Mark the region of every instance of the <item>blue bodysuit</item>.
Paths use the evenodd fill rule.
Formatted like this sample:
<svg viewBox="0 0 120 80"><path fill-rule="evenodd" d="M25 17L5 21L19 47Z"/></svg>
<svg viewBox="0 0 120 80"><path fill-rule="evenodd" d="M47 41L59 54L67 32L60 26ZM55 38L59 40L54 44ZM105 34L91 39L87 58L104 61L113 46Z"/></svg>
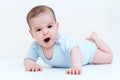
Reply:
<svg viewBox="0 0 120 80"><path fill-rule="evenodd" d="M77 46L80 48L82 55L82 65L85 65L91 63L93 59L93 57L97 48L96 45L89 41L85 40L76 41L70 37L66 35L58 34L57 37L54 47L52 59L48 60L44 55L41 45L39 45L35 40L32 44L27 52L26 56L24 57L27 58L34 60L32 61L37 61L39 58L40 57L43 61L44 62L47 64L48 64L54 67L71 67L72 64L71 57L70 53L73 48Z"/></svg>

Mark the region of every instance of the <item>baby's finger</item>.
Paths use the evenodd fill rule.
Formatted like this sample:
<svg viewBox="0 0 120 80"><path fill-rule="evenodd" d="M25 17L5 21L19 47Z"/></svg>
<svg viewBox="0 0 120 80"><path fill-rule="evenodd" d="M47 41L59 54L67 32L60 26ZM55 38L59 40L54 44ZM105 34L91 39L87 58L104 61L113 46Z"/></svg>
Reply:
<svg viewBox="0 0 120 80"><path fill-rule="evenodd" d="M71 74L71 69L67 69L66 72L67 74Z"/></svg>
<svg viewBox="0 0 120 80"><path fill-rule="evenodd" d="M25 70L26 71L30 71L33 70L29 67L26 67Z"/></svg>
<svg viewBox="0 0 120 80"><path fill-rule="evenodd" d="M42 67L38 67L37 69L36 67L36 71L42 71Z"/></svg>
<svg viewBox="0 0 120 80"><path fill-rule="evenodd" d="M80 70L76 70L75 73L75 75L79 75L80 74Z"/></svg>
<svg viewBox="0 0 120 80"><path fill-rule="evenodd" d="M75 69L71 69L71 75L74 75L76 73Z"/></svg>
<svg viewBox="0 0 120 80"><path fill-rule="evenodd" d="M30 70L33 72L37 71L36 70L34 67Z"/></svg>

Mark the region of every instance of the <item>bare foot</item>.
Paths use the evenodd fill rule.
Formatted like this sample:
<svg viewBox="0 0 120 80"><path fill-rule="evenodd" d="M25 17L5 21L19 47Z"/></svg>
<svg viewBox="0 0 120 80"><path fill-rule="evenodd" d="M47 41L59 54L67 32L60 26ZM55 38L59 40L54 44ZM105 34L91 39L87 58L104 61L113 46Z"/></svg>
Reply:
<svg viewBox="0 0 120 80"><path fill-rule="evenodd" d="M90 36L86 38L86 39L90 41L95 42L95 41L97 37L97 33L93 32Z"/></svg>

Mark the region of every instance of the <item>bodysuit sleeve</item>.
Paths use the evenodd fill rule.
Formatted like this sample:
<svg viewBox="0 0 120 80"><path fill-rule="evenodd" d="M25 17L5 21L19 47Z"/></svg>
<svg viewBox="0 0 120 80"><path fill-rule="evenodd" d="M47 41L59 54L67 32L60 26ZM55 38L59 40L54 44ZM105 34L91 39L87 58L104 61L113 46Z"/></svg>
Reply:
<svg viewBox="0 0 120 80"><path fill-rule="evenodd" d="M62 50L66 53L70 53L73 48L78 46L80 45L78 45L76 40L69 36L65 35L66 36L62 36L60 40Z"/></svg>
<svg viewBox="0 0 120 80"><path fill-rule="evenodd" d="M25 58L32 59L30 60L37 61L39 56L37 50L37 46L36 42L33 42L29 48L25 56Z"/></svg>

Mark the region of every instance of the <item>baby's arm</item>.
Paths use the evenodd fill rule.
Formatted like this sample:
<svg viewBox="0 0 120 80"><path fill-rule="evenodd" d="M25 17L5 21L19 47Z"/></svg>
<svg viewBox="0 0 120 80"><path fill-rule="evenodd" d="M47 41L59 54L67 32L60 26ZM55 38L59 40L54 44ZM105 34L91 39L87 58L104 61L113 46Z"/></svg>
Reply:
<svg viewBox="0 0 120 80"><path fill-rule="evenodd" d="M79 47L76 47L72 49L71 53L72 63L72 67L67 70L66 71L67 74L75 74L76 75L81 73L82 71L82 57Z"/></svg>
<svg viewBox="0 0 120 80"><path fill-rule="evenodd" d="M38 71L42 71L42 67L37 64L37 63L30 59L24 59L24 64L26 72L27 71L35 72Z"/></svg>

